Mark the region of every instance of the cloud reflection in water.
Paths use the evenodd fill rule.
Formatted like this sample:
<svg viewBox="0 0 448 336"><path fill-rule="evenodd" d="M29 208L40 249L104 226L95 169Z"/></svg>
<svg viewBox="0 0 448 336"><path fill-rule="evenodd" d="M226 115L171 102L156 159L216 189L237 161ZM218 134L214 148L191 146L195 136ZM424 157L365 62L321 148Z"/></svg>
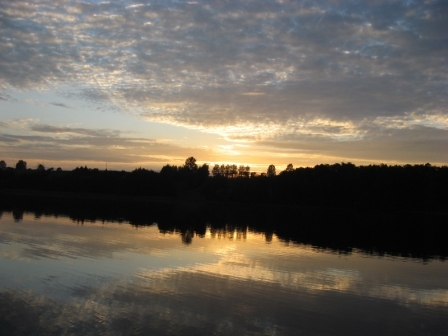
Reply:
<svg viewBox="0 0 448 336"><path fill-rule="evenodd" d="M307 334L325 333L331 330L335 334L378 334L386 330L392 333L412 331L425 325L422 331L431 334L444 329L447 323L444 319L448 306L448 289L445 281L448 271L444 262L434 261L424 264L404 258L391 259L370 257L360 254L343 255L316 250L309 246L282 243L275 235L267 244L264 235L246 231L244 235L212 233L209 228L203 238L196 235L192 245L182 244L179 234L161 234L156 226L134 228L128 224L106 223L87 223L79 225L66 218L42 217L38 219L26 214L20 223L15 223L10 213L4 213L0 223L0 275L0 319L1 331L25 334L35 330L42 334L82 333L105 334L198 334L277 334L292 335L300 331ZM30 322L24 325L19 322L25 318Z"/></svg>

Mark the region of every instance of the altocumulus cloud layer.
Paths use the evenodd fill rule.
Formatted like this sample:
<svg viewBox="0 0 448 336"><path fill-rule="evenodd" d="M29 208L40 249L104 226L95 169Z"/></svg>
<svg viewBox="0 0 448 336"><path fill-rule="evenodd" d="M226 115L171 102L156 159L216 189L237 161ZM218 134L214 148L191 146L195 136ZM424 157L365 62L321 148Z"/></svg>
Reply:
<svg viewBox="0 0 448 336"><path fill-rule="evenodd" d="M121 112L136 115L146 120L172 124L217 134L231 141L250 141L278 151L304 153L311 151L325 157L391 161L448 163L448 34L448 1L393 1L305 1L269 0L243 1L202 0L196 1L100 1L38 0L29 2L2 0L0 4L0 102L9 100L8 90L46 90L63 86L80 99L114 107ZM34 125L32 131L53 133L57 130L46 125ZM76 129L78 135L93 135ZM55 102L61 108L70 106Z"/></svg>

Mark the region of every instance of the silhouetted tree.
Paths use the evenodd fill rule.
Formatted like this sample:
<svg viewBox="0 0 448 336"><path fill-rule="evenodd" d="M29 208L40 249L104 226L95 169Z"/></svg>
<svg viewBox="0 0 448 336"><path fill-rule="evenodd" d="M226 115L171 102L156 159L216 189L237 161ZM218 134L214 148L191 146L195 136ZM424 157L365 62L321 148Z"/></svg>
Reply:
<svg viewBox="0 0 448 336"><path fill-rule="evenodd" d="M25 161L21 160L19 160L16 164L16 165L15 169L19 171L22 171L27 169L27 163Z"/></svg>
<svg viewBox="0 0 448 336"><path fill-rule="evenodd" d="M163 166L160 172L161 174L162 175L171 176L176 173L177 173L178 169L178 167L174 165L172 166L168 164L164 166Z"/></svg>
<svg viewBox="0 0 448 336"><path fill-rule="evenodd" d="M238 172L238 167L234 164L229 166L229 174L232 178L233 177L237 176Z"/></svg>
<svg viewBox="0 0 448 336"><path fill-rule="evenodd" d="M196 159L194 157L190 157L186 159L184 167L187 168L192 171L196 171L198 168L197 164L196 163Z"/></svg>
<svg viewBox="0 0 448 336"><path fill-rule="evenodd" d="M41 164L40 163L37 167L37 170L40 171L45 171L45 166Z"/></svg>
<svg viewBox="0 0 448 336"><path fill-rule="evenodd" d="M231 166L228 164L224 166L224 174L227 178L228 177L231 175Z"/></svg>
<svg viewBox="0 0 448 336"><path fill-rule="evenodd" d="M248 166L240 165L238 168L238 176L243 177L249 177L250 173L250 167Z"/></svg>
<svg viewBox="0 0 448 336"><path fill-rule="evenodd" d="M250 168L251 167L247 166L245 168L245 177L249 177L250 173Z"/></svg>
<svg viewBox="0 0 448 336"><path fill-rule="evenodd" d="M292 172L294 170L293 165L291 162L289 165L288 163L286 170L284 171L288 172Z"/></svg>
<svg viewBox="0 0 448 336"><path fill-rule="evenodd" d="M266 176L267 175L269 177L275 176L276 174L276 169L274 165L270 165L267 170Z"/></svg>
<svg viewBox="0 0 448 336"><path fill-rule="evenodd" d="M1 160L0 163L0 169L2 170L6 169L7 166L5 161L3 160Z"/></svg>
<svg viewBox="0 0 448 336"><path fill-rule="evenodd" d="M205 163L200 167L199 167L197 171L199 179L201 182L205 180L209 175L210 174L209 169L209 165Z"/></svg>
<svg viewBox="0 0 448 336"><path fill-rule="evenodd" d="M217 176L221 175L221 170L219 165L217 164L215 164L212 170L212 172L213 176Z"/></svg>
<svg viewBox="0 0 448 336"><path fill-rule="evenodd" d="M238 168L238 176L243 177L245 174L245 167L244 165L240 165Z"/></svg>

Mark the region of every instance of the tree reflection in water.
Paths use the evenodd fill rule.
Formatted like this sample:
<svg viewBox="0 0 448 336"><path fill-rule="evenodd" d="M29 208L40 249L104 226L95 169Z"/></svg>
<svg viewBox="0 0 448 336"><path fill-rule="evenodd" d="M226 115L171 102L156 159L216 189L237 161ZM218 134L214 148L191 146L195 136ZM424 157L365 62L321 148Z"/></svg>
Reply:
<svg viewBox="0 0 448 336"><path fill-rule="evenodd" d="M435 258L445 259L448 254L448 247L444 238L448 232L448 213L426 213L386 212L380 213L328 208L311 208L268 206L260 207L252 206L207 205L199 203L182 202L171 204L163 204L115 203L111 200L95 202L78 199L74 202L29 198L22 198L5 200L1 205L3 211L12 211L15 222L22 220L24 212L33 212L38 219L41 215L66 216L78 223L101 221L102 222L127 222L136 227L151 225L157 225L161 233L179 233L184 244L192 244L195 236L204 237L208 227L212 238L244 240L248 230L265 234L266 242L272 241L274 235L284 242L310 245L320 249L326 249L340 253L351 253L355 248L369 254L406 256L426 259Z"/></svg>

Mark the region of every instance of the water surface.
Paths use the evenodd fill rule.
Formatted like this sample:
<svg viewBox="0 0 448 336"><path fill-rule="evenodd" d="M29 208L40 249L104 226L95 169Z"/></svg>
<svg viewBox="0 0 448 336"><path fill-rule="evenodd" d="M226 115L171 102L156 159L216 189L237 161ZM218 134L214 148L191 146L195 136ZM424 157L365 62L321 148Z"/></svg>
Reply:
<svg viewBox="0 0 448 336"><path fill-rule="evenodd" d="M6 211L0 219L0 334L33 335L89 334L94 335L339 335L446 335L448 331L448 264L438 259L426 260L392 256L375 256L355 249L348 253L340 253L319 247L282 241L276 235L224 226L218 229L209 226L200 234L191 230L180 232L161 230L157 224L135 227L126 222L76 221L66 217L43 216L25 213L21 219Z"/></svg>

